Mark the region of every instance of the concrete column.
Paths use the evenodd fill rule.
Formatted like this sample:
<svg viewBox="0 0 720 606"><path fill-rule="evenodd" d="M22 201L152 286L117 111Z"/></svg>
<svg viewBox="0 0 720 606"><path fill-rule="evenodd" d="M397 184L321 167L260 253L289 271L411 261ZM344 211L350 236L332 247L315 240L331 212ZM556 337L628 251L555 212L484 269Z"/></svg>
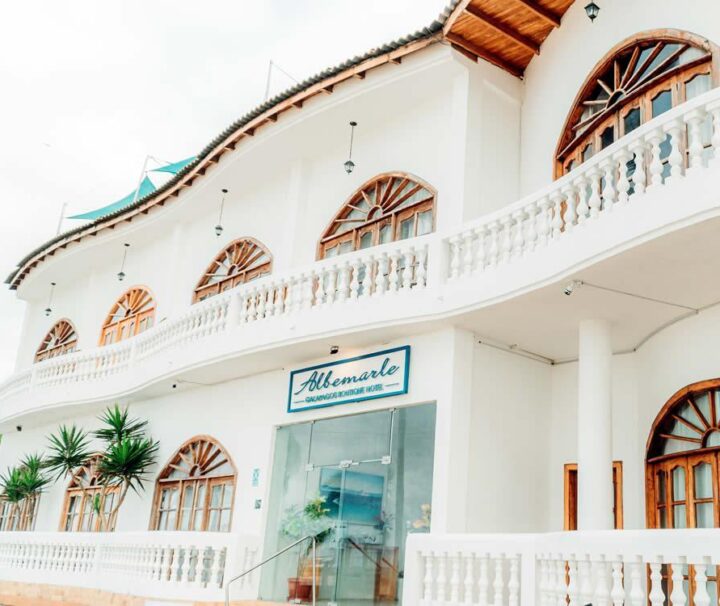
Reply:
<svg viewBox="0 0 720 606"><path fill-rule="evenodd" d="M613 528L612 438L611 379L611 368L612 356L609 324L602 320L583 320L579 327L578 402L578 425L577 429L578 451L578 530L601 530Z"/></svg>
<svg viewBox="0 0 720 606"><path fill-rule="evenodd" d="M468 481L470 454L474 337L472 333L461 329L451 328L440 333L437 348L437 366L435 370L438 380L435 455L434 462L432 512L432 533L452 533L465 532L467 525Z"/></svg>

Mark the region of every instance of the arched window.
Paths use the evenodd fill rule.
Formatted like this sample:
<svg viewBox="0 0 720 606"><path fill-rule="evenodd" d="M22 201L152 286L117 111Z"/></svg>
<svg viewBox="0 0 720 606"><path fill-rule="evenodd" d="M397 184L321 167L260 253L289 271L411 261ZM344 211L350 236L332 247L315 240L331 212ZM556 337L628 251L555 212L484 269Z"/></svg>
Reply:
<svg viewBox="0 0 720 606"><path fill-rule="evenodd" d="M209 436L197 436L184 443L171 458L158 476L153 503L151 529L159 530L229 531L231 527L232 511L234 496L236 471L230 457L219 443Z"/></svg>
<svg viewBox="0 0 720 606"><path fill-rule="evenodd" d="M193 302L199 301L229 289L237 285L257 278L270 273L272 268L272 258L267 248L258 241L251 238L241 238L233 242L219 253L207 269L195 288Z"/></svg>
<svg viewBox="0 0 720 606"><path fill-rule="evenodd" d="M720 467L720 378L690 385L677 392L664 407L654 422L647 446L647 488L648 526L654 528L707 528L720 526L720 478L718 474Z"/></svg>
<svg viewBox="0 0 720 606"><path fill-rule="evenodd" d="M153 325L155 313L155 303L149 291L142 287L133 287L124 293L113 306L103 325L100 345L108 345L139 334Z"/></svg>
<svg viewBox="0 0 720 606"><path fill-rule="evenodd" d="M57 322L50 330L44 338L37 350L35 356L35 361L37 362L71 352L75 350L77 346L77 334L73 325L67 320L64 319Z"/></svg>
<svg viewBox="0 0 720 606"><path fill-rule="evenodd" d="M434 230L434 212L436 193L430 186L413 177L403 173L388 173L374 178L366 183L350 197L333 219L321 238L319 248L319 257L324 258L389 242L427 234Z"/></svg>
<svg viewBox="0 0 720 606"><path fill-rule="evenodd" d="M565 174L623 136L628 134L644 123L678 105L718 85L713 67L713 57L717 48L705 39L685 32L669 29L637 35L615 47L597 65L580 90L565 123L556 151L556 177ZM669 143L665 142L661 151L666 156L670 154ZM704 136L709 137L711 132L706 128Z"/></svg>
<svg viewBox="0 0 720 606"><path fill-rule="evenodd" d="M79 471L71 481L67 489L65 497L61 530L68 532L91 532L103 530L103 520L97 513L99 508L105 517L105 529L114 530L116 521L116 514L111 520L107 519L111 513L119 492L119 486L111 486L104 490L100 484L96 467L100 456L99 454L89 460ZM94 504L99 499L99 507Z"/></svg>

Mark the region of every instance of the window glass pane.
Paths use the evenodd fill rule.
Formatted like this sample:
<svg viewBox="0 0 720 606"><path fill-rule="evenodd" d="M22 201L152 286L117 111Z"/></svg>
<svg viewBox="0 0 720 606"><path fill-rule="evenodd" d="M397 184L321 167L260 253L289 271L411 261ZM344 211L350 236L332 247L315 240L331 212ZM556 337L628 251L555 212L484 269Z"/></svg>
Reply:
<svg viewBox="0 0 720 606"><path fill-rule="evenodd" d="M220 512L221 519L219 531L223 532L228 532L230 529L230 513L224 510Z"/></svg>
<svg viewBox="0 0 720 606"><path fill-rule="evenodd" d="M223 508L230 508L232 501L233 488L232 484L226 484L223 495Z"/></svg>
<svg viewBox="0 0 720 606"><path fill-rule="evenodd" d="M720 432L714 431L709 434L706 440L706 446L713 447L720 446Z"/></svg>
<svg viewBox="0 0 720 606"><path fill-rule="evenodd" d="M710 502L706 503L695 504L696 526L698 528L710 528L714 527L714 510L713 503Z"/></svg>
<svg viewBox="0 0 720 606"><path fill-rule="evenodd" d="M209 531L219 531L219 510L211 510L209 516L208 528L206 529Z"/></svg>
<svg viewBox="0 0 720 606"><path fill-rule="evenodd" d="M667 528L667 512L665 508L664 507L659 509L659 527L662 529Z"/></svg>
<svg viewBox="0 0 720 606"><path fill-rule="evenodd" d="M194 487L191 483L184 487L183 494L183 504L180 530L190 530L190 524L193 499Z"/></svg>
<svg viewBox="0 0 720 606"><path fill-rule="evenodd" d="M666 112L672 108L672 95L670 90L660 92L653 100L652 98L652 118L656 117Z"/></svg>
<svg viewBox="0 0 720 606"><path fill-rule="evenodd" d="M222 485L213 485L211 493L211 501L210 505L212 508L216 508L220 506L221 502L222 490Z"/></svg>
<svg viewBox="0 0 720 606"><path fill-rule="evenodd" d="M685 489L685 469L682 467L677 467L672 470L672 501L684 501L686 496Z"/></svg>
<svg viewBox="0 0 720 606"><path fill-rule="evenodd" d="M428 210L418 214L417 218L418 220L417 235L419 236L427 234L432 231L433 217L432 210Z"/></svg>
<svg viewBox="0 0 720 606"><path fill-rule="evenodd" d="M593 146L592 143L586 146L583 150L582 155L582 160L585 161L589 160L594 154Z"/></svg>
<svg viewBox="0 0 720 606"><path fill-rule="evenodd" d="M198 492L196 502L195 519L193 529L196 530L202 530L203 526L203 521L205 506L205 495L206 485L203 483L198 486Z"/></svg>
<svg viewBox="0 0 720 606"><path fill-rule="evenodd" d="M665 503L666 499L665 474L662 471L657 474L658 486L658 492L657 503Z"/></svg>
<svg viewBox="0 0 720 606"><path fill-rule="evenodd" d="M604 149L613 143L615 139L614 128L612 125L603 130L600 136L601 142L601 149Z"/></svg>
<svg viewBox="0 0 720 606"><path fill-rule="evenodd" d="M380 234L379 243L384 244L392 241L392 231L389 223L385 225L380 229Z"/></svg>
<svg viewBox="0 0 720 606"><path fill-rule="evenodd" d="M711 80L709 74L700 74L685 83L686 99L689 100L702 94L710 90L711 88Z"/></svg>
<svg viewBox="0 0 720 606"><path fill-rule="evenodd" d="M370 231L365 233L360 237L360 241L359 248L364 249L368 248L372 246L373 233Z"/></svg>
<svg viewBox="0 0 720 606"><path fill-rule="evenodd" d="M406 219L401 222L400 227L399 239L405 239L409 238L413 236L414 221L414 217L409 217L411 218Z"/></svg>
<svg viewBox="0 0 720 606"><path fill-rule="evenodd" d="M714 605L718 603L717 584L717 580L707 581L707 591L710 596L710 604ZM714 575L715 571L713 567L708 567L708 575Z"/></svg>
<svg viewBox="0 0 720 606"><path fill-rule="evenodd" d="M678 529L682 529L687 527L686 518L686 505L677 505L673 507L673 522L674 528Z"/></svg>
<svg viewBox="0 0 720 606"><path fill-rule="evenodd" d="M694 467L694 495L696 499L704 499L713 497L712 475L712 466L708 463L702 463Z"/></svg>
<svg viewBox="0 0 720 606"><path fill-rule="evenodd" d="M623 120L624 132L626 135L639 127L641 123L641 113L639 108L634 108L626 114Z"/></svg>

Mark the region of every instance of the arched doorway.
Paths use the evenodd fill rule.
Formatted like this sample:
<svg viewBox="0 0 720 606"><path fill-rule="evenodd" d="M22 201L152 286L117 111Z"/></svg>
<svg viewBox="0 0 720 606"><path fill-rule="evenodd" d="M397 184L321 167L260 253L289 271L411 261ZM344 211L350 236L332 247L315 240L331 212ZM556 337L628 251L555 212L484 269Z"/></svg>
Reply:
<svg viewBox="0 0 720 606"><path fill-rule="evenodd" d="M718 475L720 468L720 378L692 384L678 391L665 405L653 424L647 445L646 468L646 490L647 524L648 528L705 528L720 527L720 479Z"/></svg>

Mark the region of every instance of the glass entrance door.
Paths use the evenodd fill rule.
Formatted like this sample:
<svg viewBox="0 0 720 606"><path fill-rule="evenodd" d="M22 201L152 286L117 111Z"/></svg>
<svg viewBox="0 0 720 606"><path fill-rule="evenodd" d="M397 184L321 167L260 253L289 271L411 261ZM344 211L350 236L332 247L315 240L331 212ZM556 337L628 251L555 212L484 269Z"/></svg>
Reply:
<svg viewBox="0 0 720 606"><path fill-rule="evenodd" d="M402 589L404 546L407 532L429 532L434 440L435 406L430 405L369 413L280 428L278 432L265 551L266 557L302 536L312 534L318 537L316 569L318 603L347 605L392 603L399 601ZM261 598L274 600L309 601L313 574L310 547L302 546L292 556L265 568L261 583ZM293 456L305 452L304 463L299 466Z"/></svg>

